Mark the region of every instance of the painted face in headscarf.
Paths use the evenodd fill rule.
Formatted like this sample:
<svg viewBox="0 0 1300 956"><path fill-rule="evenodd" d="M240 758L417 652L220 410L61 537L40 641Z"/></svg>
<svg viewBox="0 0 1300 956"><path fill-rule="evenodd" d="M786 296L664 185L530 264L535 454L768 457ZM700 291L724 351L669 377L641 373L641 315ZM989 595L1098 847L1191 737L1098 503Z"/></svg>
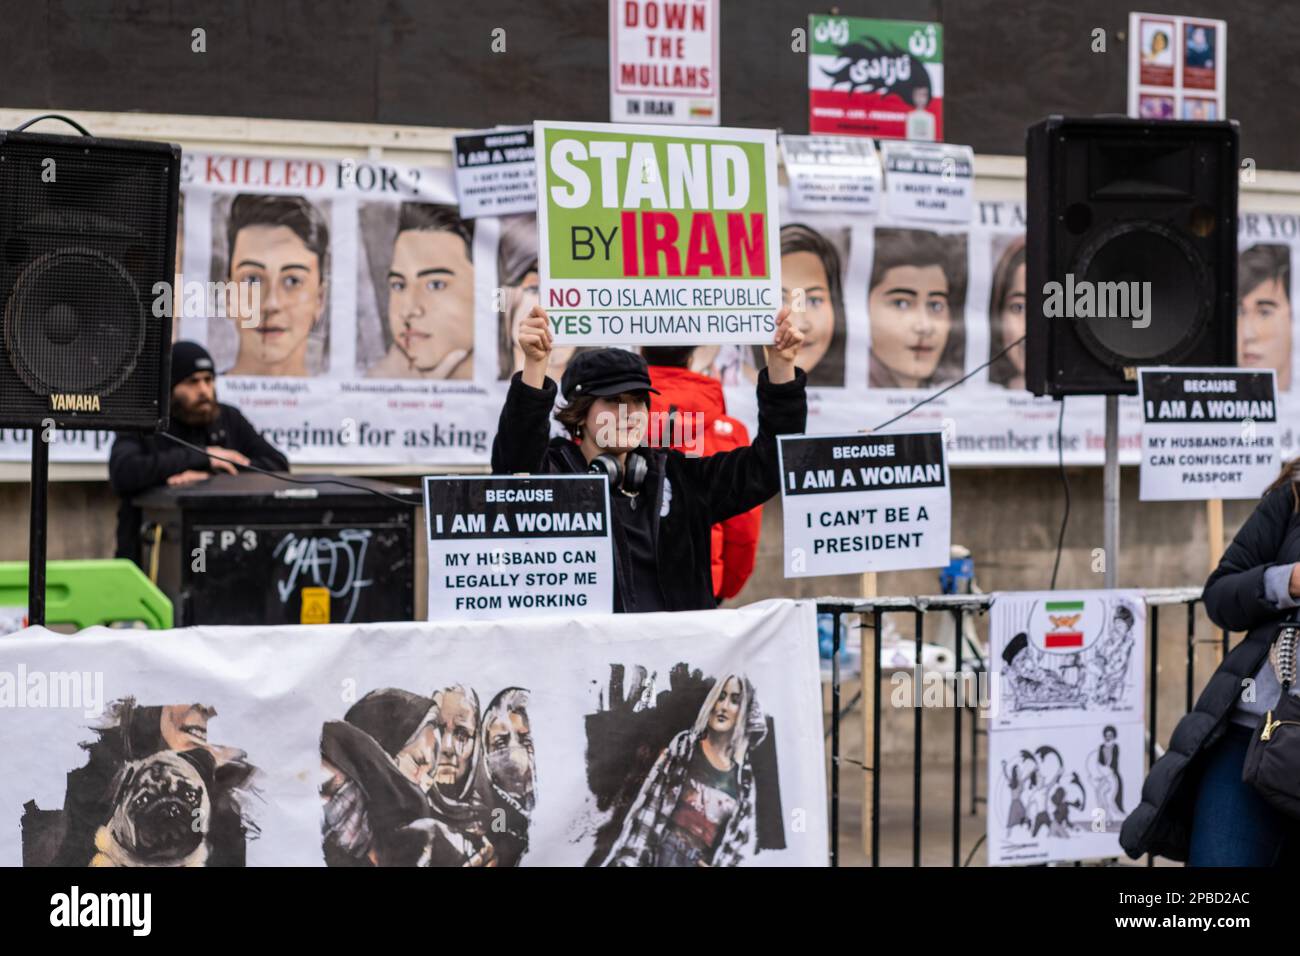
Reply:
<svg viewBox="0 0 1300 956"><path fill-rule="evenodd" d="M528 693L521 690L503 691L491 704L485 718L485 741L488 772L494 784L527 807L531 806L534 787L534 751L529 718L527 713Z"/></svg>
<svg viewBox="0 0 1300 956"><path fill-rule="evenodd" d="M434 698L439 710L434 725L437 734L439 749L433 780L442 792L457 796L464 786L467 774L472 764L478 729L478 717L475 704L463 688L453 687L438 692Z"/></svg>
<svg viewBox="0 0 1300 956"><path fill-rule="evenodd" d="M739 717L742 700L743 689L739 678L732 676L727 680L715 701L709 717L709 729L717 733L728 733L733 730Z"/></svg>
<svg viewBox="0 0 1300 956"><path fill-rule="evenodd" d="M439 732L434 723L430 722L422 725L400 751L394 757L401 773L427 793L434 785L439 753Z"/></svg>

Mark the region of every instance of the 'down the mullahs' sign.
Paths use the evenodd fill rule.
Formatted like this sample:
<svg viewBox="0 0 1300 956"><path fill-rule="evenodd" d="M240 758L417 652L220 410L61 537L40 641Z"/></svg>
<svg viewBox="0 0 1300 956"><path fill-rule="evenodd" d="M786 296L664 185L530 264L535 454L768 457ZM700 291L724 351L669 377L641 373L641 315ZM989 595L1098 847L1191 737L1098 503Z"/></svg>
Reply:
<svg viewBox="0 0 1300 956"><path fill-rule="evenodd" d="M557 342L569 344L750 344L771 342L781 298L775 135L772 131L721 129L698 131L684 128L538 122L535 126L539 196L539 261L542 306L547 310Z"/></svg>

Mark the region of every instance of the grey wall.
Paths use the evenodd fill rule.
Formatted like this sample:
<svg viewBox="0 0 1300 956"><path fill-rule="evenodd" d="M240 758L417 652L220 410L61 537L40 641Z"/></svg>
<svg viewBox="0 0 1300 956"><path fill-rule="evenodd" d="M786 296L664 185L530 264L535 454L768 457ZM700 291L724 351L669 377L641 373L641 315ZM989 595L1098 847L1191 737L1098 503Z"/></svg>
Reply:
<svg viewBox="0 0 1300 956"><path fill-rule="evenodd" d="M972 549L978 583L985 591L1048 588L1063 503L1059 474L1053 469L960 469L953 470L953 540ZM1205 512L1203 503L1137 502L1137 469L1124 468L1119 582L1126 587L1201 586L1208 572ZM106 483L56 482L51 485L49 558L111 558L114 541L116 499ZM1092 571L1093 549L1102 547L1100 469L1068 468L1072 507L1058 582L1058 587L1101 587L1101 575ZM733 605L775 596L860 595L861 575L786 580L782 577L780 500L766 506L756 572ZM21 560L26 558L29 491L27 484L0 484L0 560ZM878 583L880 594L938 593L937 571L881 573ZM1230 538L1251 510L1251 502L1226 502L1225 529Z"/></svg>
<svg viewBox="0 0 1300 956"><path fill-rule="evenodd" d="M5 55L0 58L0 86L6 106L222 115L462 127L540 119L608 120L607 4L602 0L260 0L104 0L9 0L5 5ZM880 0L841 4L838 13L885 18L939 20L944 24L948 140L973 145L978 152L1020 154L1025 126L1049 113L1086 114L1125 111L1127 16L1132 0L1031 0L1023 3L1004 0ZM1275 0L1183 0L1145 6L1228 20L1228 114L1242 123L1242 153L1263 168L1300 170L1299 77L1291 65L1300 41L1300 6ZM791 51L791 30L806 25L808 12L832 9L800 0L722 0L723 124L807 131L806 56ZM191 53L191 29L206 29L207 52ZM1107 53L1091 53L1092 30L1107 30ZM497 27L506 30L506 53L491 52L491 33Z"/></svg>

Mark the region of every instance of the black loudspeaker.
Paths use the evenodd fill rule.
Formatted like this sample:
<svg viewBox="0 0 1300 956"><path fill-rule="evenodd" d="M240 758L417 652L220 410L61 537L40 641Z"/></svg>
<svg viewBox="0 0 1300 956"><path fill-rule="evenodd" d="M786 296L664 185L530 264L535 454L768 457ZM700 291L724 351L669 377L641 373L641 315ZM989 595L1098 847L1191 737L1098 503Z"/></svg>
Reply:
<svg viewBox="0 0 1300 956"><path fill-rule="evenodd" d="M0 426L38 428L49 419L59 428L155 430L166 425L169 410L171 325L170 301L160 302L155 316L156 286L173 283L181 150L173 144L0 131L0 296L4 354L0 361Z"/></svg>
<svg viewBox="0 0 1300 956"><path fill-rule="evenodd" d="M1137 394L1136 367L1159 365L1235 366L1236 362L1237 175L1239 140L1237 122L1145 121L1122 118L1065 118L1055 115L1029 128L1027 135L1026 386L1035 395Z"/></svg>

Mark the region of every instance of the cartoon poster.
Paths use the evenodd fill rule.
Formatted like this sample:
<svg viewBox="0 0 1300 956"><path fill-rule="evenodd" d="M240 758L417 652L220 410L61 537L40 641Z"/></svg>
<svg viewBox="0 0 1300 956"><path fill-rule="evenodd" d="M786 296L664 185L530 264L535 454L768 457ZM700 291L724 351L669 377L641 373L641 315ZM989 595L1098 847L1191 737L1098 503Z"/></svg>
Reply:
<svg viewBox="0 0 1300 956"><path fill-rule="evenodd" d="M0 865L141 866L824 866L828 860L824 753L814 605L774 600L737 610L640 615L634 630L616 615L400 624L198 628L146 633L91 627L71 641L37 628L10 635L0 646L0 743L8 765L0 789Z"/></svg>
<svg viewBox="0 0 1300 956"><path fill-rule="evenodd" d="M1118 838L1121 823L1137 802L1144 766L1143 694L1145 690L1146 608L1141 592L1117 590L1042 592L994 593L990 624L990 658L993 699L988 762L989 811L987 826L990 865L1120 857Z"/></svg>
<svg viewBox="0 0 1300 956"><path fill-rule="evenodd" d="M1095 590L1064 592L1000 592L994 595L990 625L990 657L994 688L994 728L1015 728L1140 720L1142 715L1146 652L1146 605L1140 591Z"/></svg>
<svg viewBox="0 0 1300 956"><path fill-rule="evenodd" d="M1071 860L1092 860L1124 857L1118 838L1124 820L1139 801L1145 753L1142 723L1114 723L1091 725L992 731L989 736L989 784L987 839L990 865L1022 865Z"/></svg>
<svg viewBox="0 0 1300 956"><path fill-rule="evenodd" d="M941 24L813 14L809 18L809 132L933 142L943 140L944 67Z"/></svg>

